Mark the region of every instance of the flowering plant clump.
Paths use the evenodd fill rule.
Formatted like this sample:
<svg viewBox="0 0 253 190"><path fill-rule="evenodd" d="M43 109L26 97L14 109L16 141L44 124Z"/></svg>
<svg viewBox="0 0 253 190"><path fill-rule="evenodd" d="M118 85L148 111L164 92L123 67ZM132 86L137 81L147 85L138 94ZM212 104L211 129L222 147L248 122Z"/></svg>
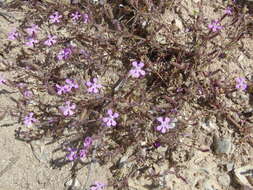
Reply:
<svg viewBox="0 0 253 190"><path fill-rule="evenodd" d="M210 17L205 11L205 4L197 7L196 13L192 14L192 10L186 11L179 4L150 1L143 3L128 0L122 1L90 1L62 3L34 1L28 6L26 1L17 1L6 6L6 10L20 9L25 6L29 9L29 14L24 14L24 18L16 28L5 34L7 40L1 44L1 72L13 72L8 80L0 77L1 88L13 88L20 96L16 103L16 108L9 111L23 125L14 133L17 139L29 142L42 139L46 136L53 137L52 143L59 139L64 156L62 160L57 158L50 163L57 168L72 162L72 176L77 175L80 168L96 161L105 164L111 162L110 170L113 174L113 179L107 184L117 189L129 189L128 178L137 175L142 175L158 181L157 174L151 166L158 163L157 150L168 147L172 152L179 145L183 145L182 137L188 127L213 116L222 115L224 119L239 129L234 131L244 137L250 123L248 118L233 107L245 109L248 105L227 106L226 102L235 102L232 93L239 89L248 94L252 88L252 82L240 76L231 82L225 76L232 74L220 68L226 68L229 62L237 59L241 50L246 56L248 47L234 49L233 44L248 45L239 41L250 36L249 18L236 3L230 4L226 2L217 5L213 16L218 19L207 22ZM133 152L127 163L136 166L117 176L126 161L118 160L128 153L129 149ZM159 17L167 13L183 15L173 15L166 23ZM98 182L91 189L104 189L105 185ZM167 156L160 154L159 162L167 161ZM181 24L171 18L180 18ZM2 90L3 94L12 92L8 90ZM253 73L247 70L246 76ZM238 53L230 53L232 49ZM243 65L239 68L248 68Z"/></svg>

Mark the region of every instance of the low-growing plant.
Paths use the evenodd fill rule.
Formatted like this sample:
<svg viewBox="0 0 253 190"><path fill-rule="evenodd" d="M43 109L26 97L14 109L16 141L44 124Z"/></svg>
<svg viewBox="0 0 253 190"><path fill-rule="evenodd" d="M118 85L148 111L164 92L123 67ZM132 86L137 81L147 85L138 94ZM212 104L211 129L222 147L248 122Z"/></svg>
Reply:
<svg viewBox="0 0 253 190"><path fill-rule="evenodd" d="M11 31L5 38L8 39L0 53L5 67L1 71L16 71L17 75L10 79L1 79L0 83L18 89L21 97L16 101L17 109L12 111L12 115L18 118L20 126L16 131L16 138L23 141L30 142L50 136L53 143L64 138L61 151L65 152L65 157L51 162L52 166L59 167L74 161L71 171L74 177L80 163L84 166L86 159L93 156L101 165L110 161L114 163L112 170L114 177L108 185L118 189L128 188L127 179L132 176L143 175L156 179L160 174L149 174L145 168L150 168L144 163L156 163L160 161L141 154L144 148L154 153L160 146L167 146L170 152L181 143L180 137L186 135L184 131L188 126L197 124L200 119L199 112L204 118L213 114L232 123L238 133L244 136L249 123L240 124L243 118L238 121L233 116L237 111L225 104L223 97L230 98L232 93L241 90L245 93L249 93L250 79L240 77L232 80L229 76L224 76L220 69L212 71L208 70L209 66L220 60L225 59L235 44L239 43L240 39L247 37L248 14L242 11L241 7L232 1L218 4L218 10L223 10L223 16L214 20L204 18L203 7L203 1L199 2L197 10L186 18L182 13L183 8L180 1L124 0L110 1L87 1L83 0L75 4L54 3L43 1L15 1L5 6L8 11L19 10L26 12L19 26ZM136 167L124 176L117 176L113 169L117 166L116 161L130 149L133 149L132 162L136 162ZM160 17L167 9L177 15L184 28L177 29L175 23L164 23ZM7 60L14 50L18 51L14 61L11 65ZM98 181L95 186L90 189L101 189L106 186ZM186 104L196 105L193 109L185 110ZM176 172L174 174L183 180L185 179ZM169 159L164 156L160 159ZM200 110L195 113L194 109Z"/></svg>

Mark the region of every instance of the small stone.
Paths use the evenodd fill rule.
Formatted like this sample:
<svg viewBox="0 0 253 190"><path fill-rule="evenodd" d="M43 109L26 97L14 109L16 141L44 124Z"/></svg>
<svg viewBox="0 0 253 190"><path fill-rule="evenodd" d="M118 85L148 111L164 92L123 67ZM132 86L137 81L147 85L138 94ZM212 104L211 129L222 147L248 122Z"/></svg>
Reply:
<svg viewBox="0 0 253 190"><path fill-rule="evenodd" d="M234 163L228 163L227 165L226 163L226 168L227 172L228 172L232 171L234 167Z"/></svg>
<svg viewBox="0 0 253 190"><path fill-rule="evenodd" d="M72 179L68 180L67 182L65 182L64 186L68 188L69 190L70 186L72 190L76 190L81 186L80 182L76 179Z"/></svg>
<svg viewBox="0 0 253 190"><path fill-rule="evenodd" d="M227 154L227 155L231 153L232 153L232 144L231 139L225 139L224 137L224 139L216 137L215 135L212 147L213 145L213 149L216 154Z"/></svg>
<svg viewBox="0 0 253 190"><path fill-rule="evenodd" d="M225 187L228 187L229 186L231 181L229 175L225 174L223 175L222 175L218 177L218 181L220 184L221 185Z"/></svg>

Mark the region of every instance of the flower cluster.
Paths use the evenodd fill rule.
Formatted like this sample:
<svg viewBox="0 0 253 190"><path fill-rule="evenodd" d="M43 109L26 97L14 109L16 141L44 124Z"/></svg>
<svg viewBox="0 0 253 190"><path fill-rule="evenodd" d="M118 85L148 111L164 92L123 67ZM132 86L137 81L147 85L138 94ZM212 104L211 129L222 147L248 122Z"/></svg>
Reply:
<svg viewBox="0 0 253 190"><path fill-rule="evenodd" d="M88 14L82 14L77 11L73 13L71 13L71 17L73 22L76 22L82 18L83 18L83 23L87 23L89 19L89 18ZM64 17L57 11L55 12L51 15L49 17L49 22L52 23L60 23L62 18Z"/></svg>

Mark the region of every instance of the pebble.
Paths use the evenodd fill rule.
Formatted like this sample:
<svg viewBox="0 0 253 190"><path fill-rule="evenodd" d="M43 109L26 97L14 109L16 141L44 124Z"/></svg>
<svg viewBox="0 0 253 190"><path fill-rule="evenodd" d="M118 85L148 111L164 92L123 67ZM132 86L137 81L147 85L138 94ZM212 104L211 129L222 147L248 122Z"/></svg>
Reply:
<svg viewBox="0 0 253 190"><path fill-rule="evenodd" d="M234 163L228 163L227 162L226 167L227 172L228 172L232 171L234 167Z"/></svg>
<svg viewBox="0 0 253 190"><path fill-rule="evenodd" d="M232 145L231 139L227 138L219 138L216 136L214 136L213 147L214 152L217 154L227 154L227 155L231 153L232 153L233 143Z"/></svg>
<svg viewBox="0 0 253 190"><path fill-rule="evenodd" d="M67 181L64 183L64 185L67 189L71 188L72 190L76 190L80 188L81 184L80 183L77 179L71 179Z"/></svg>
<svg viewBox="0 0 253 190"><path fill-rule="evenodd" d="M221 185L225 187L228 187L230 185L231 179L230 181L230 176L228 174L224 174L218 177L218 181L220 184Z"/></svg>

